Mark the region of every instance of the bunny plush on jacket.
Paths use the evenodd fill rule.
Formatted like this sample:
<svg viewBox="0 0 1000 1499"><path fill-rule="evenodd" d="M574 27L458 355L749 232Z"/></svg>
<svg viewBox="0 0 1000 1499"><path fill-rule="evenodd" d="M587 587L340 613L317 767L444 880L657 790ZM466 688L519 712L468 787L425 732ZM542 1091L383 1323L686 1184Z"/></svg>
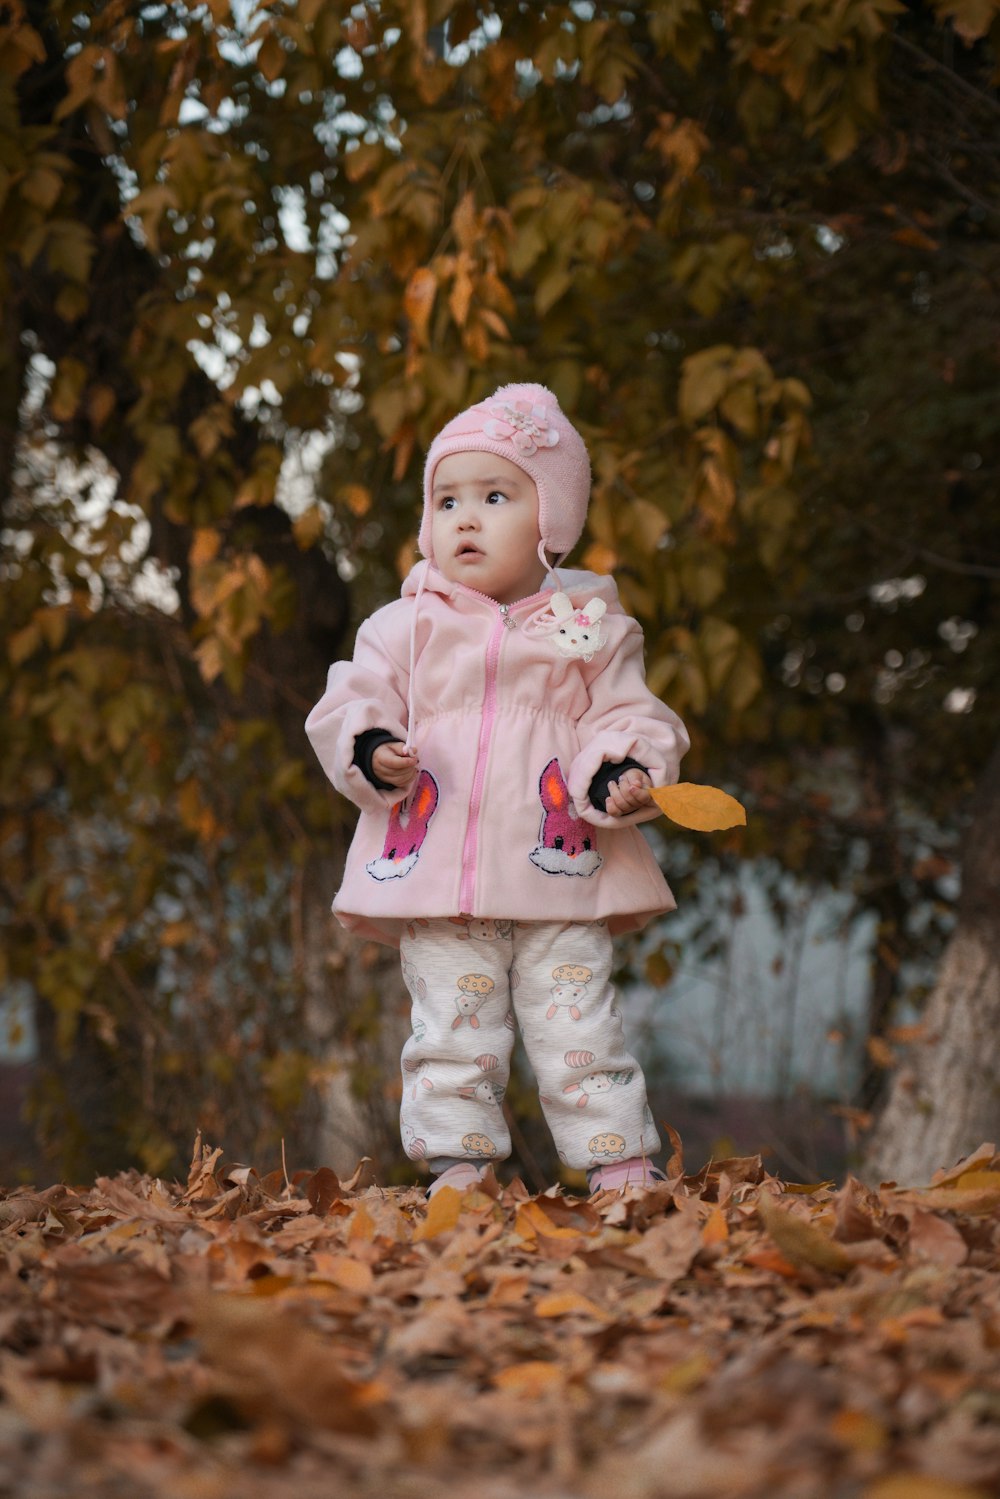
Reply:
<svg viewBox="0 0 1000 1499"><path fill-rule="evenodd" d="M538 1079L542 1106L565 1165L590 1171L597 1186L648 1185L659 1176L647 1159L660 1147L639 1066L627 1052L610 980L611 937L673 907L673 898L637 824L657 814L647 788L674 782L688 741L682 723L644 684L642 630L622 609L611 578L556 568L582 532L591 485L586 448L550 392L539 386L508 386L463 413L442 430L428 452L420 543L425 560L412 569L399 599L374 613L358 631L353 659L332 666L324 695L307 719L307 732L329 778L362 812L333 909L348 928L400 947L413 1005L413 1031L403 1050L404 1074L433 1058L433 1088L404 1090L400 1127L410 1155L427 1159L439 1185L467 1186L511 1149L502 1101L516 1020ZM554 974L590 973L571 1007L552 1003ZM497 1062L486 1089L477 1062L485 1053ZM613 1088L597 1085L603 1078L628 1079ZM624 1142L610 1160L607 1139Z"/></svg>

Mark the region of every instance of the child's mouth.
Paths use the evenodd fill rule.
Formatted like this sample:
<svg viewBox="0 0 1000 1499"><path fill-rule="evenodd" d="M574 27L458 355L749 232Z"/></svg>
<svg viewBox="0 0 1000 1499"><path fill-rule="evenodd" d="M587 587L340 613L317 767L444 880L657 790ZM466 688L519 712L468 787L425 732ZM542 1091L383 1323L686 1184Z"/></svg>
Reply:
<svg viewBox="0 0 1000 1499"><path fill-rule="evenodd" d="M468 543L460 546L456 554L459 559L474 559L483 555L478 547Z"/></svg>

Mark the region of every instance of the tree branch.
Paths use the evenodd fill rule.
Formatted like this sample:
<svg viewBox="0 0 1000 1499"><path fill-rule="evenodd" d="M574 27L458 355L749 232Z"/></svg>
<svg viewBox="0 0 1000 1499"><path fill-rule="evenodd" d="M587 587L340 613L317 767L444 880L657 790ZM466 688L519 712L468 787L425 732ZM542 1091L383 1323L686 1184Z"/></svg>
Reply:
<svg viewBox="0 0 1000 1499"><path fill-rule="evenodd" d="M986 108L992 113L1000 116L1000 102L968 82L960 75L915 44L902 36L897 32L892 32L892 41L900 49L932 71L941 74L964 94Z"/></svg>

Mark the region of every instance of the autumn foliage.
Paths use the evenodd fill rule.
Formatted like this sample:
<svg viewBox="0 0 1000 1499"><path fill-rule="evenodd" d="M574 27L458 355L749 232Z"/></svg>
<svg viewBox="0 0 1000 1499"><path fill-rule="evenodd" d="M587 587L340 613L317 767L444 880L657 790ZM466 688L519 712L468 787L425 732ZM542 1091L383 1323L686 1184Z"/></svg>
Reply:
<svg viewBox="0 0 1000 1499"><path fill-rule="evenodd" d="M271 1499L286 1495L442 1494L497 1499L528 1494L639 1499L986 1499L1000 1485L1000 1276L1000 1155L988 1145L919 1190L779 1181L754 1157L719 1161L686 1175L677 1138L666 1185L584 1199L499 1185L492 1175L466 1196L443 1188L428 1206L421 1191L373 1185L366 1162L342 1182L331 1170L259 1173L224 1163L199 1137L186 1185L128 1172L86 1188L17 1189L0 1196L0 1413L3 1425L0 1486L12 1493Z"/></svg>

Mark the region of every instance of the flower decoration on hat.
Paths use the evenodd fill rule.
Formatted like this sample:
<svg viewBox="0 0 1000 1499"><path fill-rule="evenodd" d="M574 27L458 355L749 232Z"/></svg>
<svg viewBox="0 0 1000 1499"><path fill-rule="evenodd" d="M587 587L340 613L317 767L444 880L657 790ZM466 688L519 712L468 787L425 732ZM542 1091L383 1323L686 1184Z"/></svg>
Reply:
<svg viewBox="0 0 1000 1499"><path fill-rule="evenodd" d="M514 402L504 401L493 402L488 406L491 416L485 423L483 429L485 435L496 440L510 440L519 453L525 456L532 456L540 448L551 448L559 443L559 431L549 424L549 414L544 404L532 404L522 399Z"/></svg>

